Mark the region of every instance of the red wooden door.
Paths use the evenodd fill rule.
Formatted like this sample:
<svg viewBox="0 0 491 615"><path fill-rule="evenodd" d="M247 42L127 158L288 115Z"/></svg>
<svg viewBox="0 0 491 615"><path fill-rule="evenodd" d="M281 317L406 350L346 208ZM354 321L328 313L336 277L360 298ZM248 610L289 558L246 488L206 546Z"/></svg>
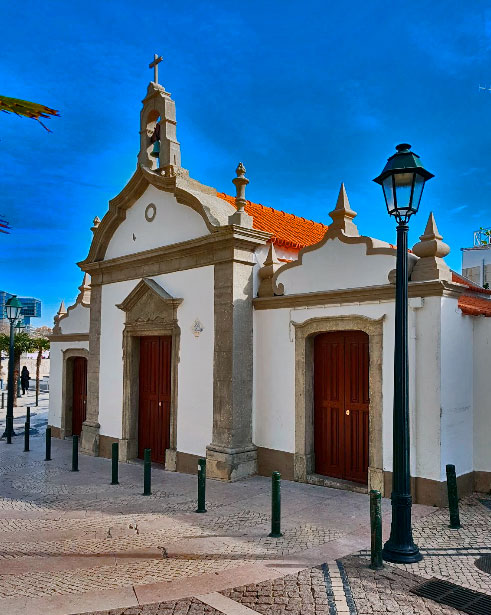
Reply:
<svg viewBox="0 0 491 615"><path fill-rule="evenodd" d="M72 435L80 435L82 430L82 424L86 418L87 386L87 360L82 357L75 357L73 367L73 394L72 417Z"/></svg>
<svg viewBox="0 0 491 615"><path fill-rule="evenodd" d="M138 454L141 459L144 455L144 449L148 448L152 449L152 462L165 463L165 451L170 445L170 414L171 392L171 358L172 340L171 336L153 337L140 337L139 401L139 425Z"/></svg>
<svg viewBox="0 0 491 615"><path fill-rule="evenodd" d="M316 337L314 343L314 434L315 468L316 473L362 483L367 483L368 473L369 413L369 339L367 334L357 331L323 333Z"/></svg>

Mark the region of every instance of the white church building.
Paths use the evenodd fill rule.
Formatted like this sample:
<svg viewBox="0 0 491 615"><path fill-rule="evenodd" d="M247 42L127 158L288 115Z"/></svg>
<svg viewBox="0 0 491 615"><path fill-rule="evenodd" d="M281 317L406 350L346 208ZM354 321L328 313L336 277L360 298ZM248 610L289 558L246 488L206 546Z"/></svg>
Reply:
<svg viewBox="0 0 491 615"><path fill-rule="evenodd" d="M206 457L208 478L231 480L278 470L287 479L362 491L374 488L391 495L394 326L396 250L393 245L361 234L342 184L330 227L245 200L245 167L237 166L235 199L195 181L181 165L180 146L176 138L175 104L162 85L151 81L142 107L139 160L133 177L112 201L102 220L94 219L92 241L86 258L78 264L85 275L75 304L58 312L51 341L51 363L49 423L55 436L63 438L80 433L82 453L110 457L112 443L118 441L121 461L142 457L144 448L152 448L152 460L174 471L196 473L198 457ZM490 292L449 269L443 258L448 252L431 214L425 229L420 218L422 236L409 255L409 335L411 466L413 501L438 505L445 502L445 464L456 464L460 493L491 490L491 318Z"/></svg>

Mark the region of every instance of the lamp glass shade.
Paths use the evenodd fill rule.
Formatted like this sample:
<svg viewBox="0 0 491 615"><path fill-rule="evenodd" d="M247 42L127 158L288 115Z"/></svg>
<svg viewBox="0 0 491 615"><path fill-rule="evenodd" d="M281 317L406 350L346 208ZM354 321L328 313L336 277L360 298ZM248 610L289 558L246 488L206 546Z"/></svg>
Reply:
<svg viewBox="0 0 491 615"><path fill-rule="evenodd" d="M393 184L393 180L392 176L388 176L382 183L383 190L387 208L389 215L393 215L395 210L395 206L394 195L395 194Z"/></svg>
<svg viewBox="0 0 491 615"><path fill-rule="evenodd" d="M15 295L6 302L5 307L5 313L8 320L12 322L18 320L21 313L22 305L18 298Z"/></svg>
<svg viewBox="0 0 491 615"><path fill-rule="evenodd" d="M412 201L412 205L413 209L417 212L418 211L426 179L417 173L414 178L414 184Z"/></svg>
<svg viewBox="0 0 491 615"><path fill-rule="evenodd" d="M425 182L435 176L423 168L418 155L411 151L409 144L405 143L396 146L397 152L389 158L380 176L373 180L382 186L389 215L393 215L401 223L407 223L411 215L418 211Z"/></svg>

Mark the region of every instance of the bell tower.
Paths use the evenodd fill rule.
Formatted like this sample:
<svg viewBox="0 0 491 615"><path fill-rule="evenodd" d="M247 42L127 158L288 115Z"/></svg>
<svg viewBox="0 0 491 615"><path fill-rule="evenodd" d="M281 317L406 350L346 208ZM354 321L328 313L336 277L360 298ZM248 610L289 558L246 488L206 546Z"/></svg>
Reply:
<svg viewBox="0 0 491 615"><path fill-rule="evenodd" d="M149 83L146 96L142 102L143 106L141 113L140 130L140 151L138 155L138 164L152 170L159 170L164 176L172 176L177 175L181 166L180 145L176 137L176 122L175 103L171 98L170 92L166 92L165 87L158 83L158 65L163 59L155 53L153 62L148 67L154 69L154 80Z"/></svg>

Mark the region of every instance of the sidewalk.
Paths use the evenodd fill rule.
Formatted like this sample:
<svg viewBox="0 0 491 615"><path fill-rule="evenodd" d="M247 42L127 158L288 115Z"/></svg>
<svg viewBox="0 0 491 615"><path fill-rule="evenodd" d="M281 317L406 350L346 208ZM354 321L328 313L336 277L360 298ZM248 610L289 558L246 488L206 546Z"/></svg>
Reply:
<svg viewBox="0 0 491 615"><path fill-rule="evenodd" d="M39 435L31 437L31 452L23 453L23 437L16 436L12 445L0 440L0 611L9 615L59 615L99 612L154 615L163 613L175 615L281 613L296 615L348 613L371 614L383 612L447 614L459 612L409 593L408 589L426 578L439 577L491 594L491 576L473 566L478 554L491 551L491 511L475 497L468 500L461 513L463 530L448 530L447 511L414 505L414 534L426 558L413 566L389 566L376 573L367 568L370 538L367 495L284 481L282 485L282 539L268 538L270 519L270 480L259 476L233 484L207 481L207 514L196 514L196 477L168 472L155 465L152 471L152 496L143 497L143 468L141 463L120 463L120 485L111 487L111 461L106 459L80 456L78 473L71 472L71 441L52 440L52 462L44 462L44 433L47 400L43 400L32 423ZM26 410L17 408L15 428L21 434ZM390 501L383 499L385 534L389 529Z"/></svg>

